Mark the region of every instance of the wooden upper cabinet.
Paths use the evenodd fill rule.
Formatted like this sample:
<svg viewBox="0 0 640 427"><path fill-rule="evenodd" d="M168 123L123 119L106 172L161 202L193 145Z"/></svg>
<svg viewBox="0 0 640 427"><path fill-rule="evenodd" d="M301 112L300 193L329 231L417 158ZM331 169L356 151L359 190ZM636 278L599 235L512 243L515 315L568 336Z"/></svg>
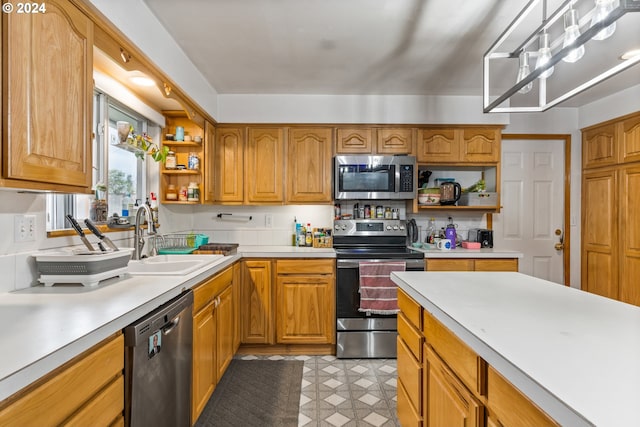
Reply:
<svg viewBox="0 0 640 427"><path fill-rule="evenodd" d="M284 184L283 180L284 164L284 130L280 128L249 128L246 144L244 177L246 189L246 202L250 204L284 203Z"/></svg>
<svg viewBox="0 0 640 427"><path fill-rule="evenodd" d="M589 168L613 165L617 163L617 153L616 126L615 122L585 130L582 135L583 145L582 149L583 153L583 168Z"/></svg>
<svg viewBox="0 0 640 427"><path fill-rule="evenodd" d="M640 113L624 120L619 124L621 157L620 161L626 163L640 161Z"/></svg>
<svg viewBox="0 0 640 427"><path fill-rule="evenodd" d="M46 3L46 13L32 14L4 14L2 47L4 67L3 78L3 99L5 103L3 114L3 179L25 181L27 188L67 190L81 192L90 192L92 183L92 140L91 136L93 83L93 22L67 0L51 0ZM11 187L18 183L4 182Z"/></svg>
<svg viewBox="0 0 640 427"><path fill-rule="evenodd" d="M286 183L286 203L330 203L332 199L331 185L332 157L332 130L328 128L290 128L287 142Z"/></svg>
<svg viewBox="0 0 640 427"><path fill-rule="evenodd" d="M377 153L382 154L414 154L414 130L411 128L381 128L377 130Z"/></svg>
<svg viewBox="0 0 640 427"><path fill-rule="evenodd" d="M417 159L419 163L441 163L445 164L468 163L496 163L500 161L501 126L484 126L460 127L439 127L419 129L417 145Z"/></svg>
<svg viewBox="0 0 640 427"><path fill-rule="evenodd" d="M372 138L372 128L361 128L337 128L336 149L336 154L369 154L373 152Z"/></svg>
<svg viewBox="0 0 640 427"><path fill-rule="evenodd" d="M215 145L213 162L214 166L214 200L217 202L228 203L243 203L244 197L244 128L227 128L223 127L217 129L216 141Z"/></svg>
<svg viewBox="0 0 640 427"><path fill-rule="evenodd" d="M217 181L214 176L214 172L216 169L214 165L215 153L215 126L206 120L204 128L204 150L203 165L201 166L204 170L203 185L201 189L201 197L204 202L211 203L215 200L215 184Z"/></svg>
<svg viewBox="0 0 640 427"><path fill-rule="evenodd" d="M460 157L460 142L455 129L451 128L424 128L419 130L418 134L417 149L417 161L420 163L454 163L459 161Z"/></svg>
<svg viewBox="0 0 640 427"><path fill-rule="evenodd" d="M479 127L477 128L465 128L460 131L462 133L461 148L461 160L465 162L497 162L500 158L501 129L494 127Z"/></svg>

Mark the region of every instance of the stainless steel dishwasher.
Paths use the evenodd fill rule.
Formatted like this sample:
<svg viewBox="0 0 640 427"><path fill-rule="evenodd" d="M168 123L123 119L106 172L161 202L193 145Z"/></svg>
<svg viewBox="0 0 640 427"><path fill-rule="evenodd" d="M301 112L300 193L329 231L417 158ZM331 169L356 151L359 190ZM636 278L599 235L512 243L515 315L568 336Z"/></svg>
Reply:
<svg viewBox="0 0 640 427"><path fill-rule="evenodd" d="M125 425L134 427L161 426L175 427L190 426L190 413L192 362L192 324L193 292L188 290L124 329L125 343Z"/></svg>

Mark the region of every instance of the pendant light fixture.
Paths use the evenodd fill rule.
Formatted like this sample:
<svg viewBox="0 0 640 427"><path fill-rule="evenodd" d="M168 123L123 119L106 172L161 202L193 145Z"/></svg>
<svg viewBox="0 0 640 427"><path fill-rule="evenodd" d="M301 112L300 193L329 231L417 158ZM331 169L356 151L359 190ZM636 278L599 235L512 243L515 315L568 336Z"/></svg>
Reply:
<svg viewBox="0 0 640 427"><path fill-rule="evenodd" d="M640 56L623 56L624 52L638 48L638 38L628 34L608 40L618 26L625 31L640 28L640 0L530 0L491 45L483 57L483 111L503 113L516 112L537 112L544 111L640 63ZM504 89L505 72L512 72L516 80L508 89ZM577 65L572 64L584 57L587 43L594 52ZM528 59L536 59L535 67L528 64ZM590 40L607 40L599 42ZM535 80L540 82L533 86Z"/></svg>
<svg viewBox="0 0 640 427"><path fill-rule="evenodd" d="M529 52L523 51L519 57L519 68L517 76L517 82L519 82L525 78L530 74L530 69L528 64L528 60ZM524 94L530 92L533 86L533 82L531 82L519 89L518 92Z"/></svg>
<svg viewBox="0 0 640 427"><path fill-rule="evenodd" d="M550 61L552 56L550 47L548 35L545 30L540 36L539 41L539 46L538 55L536 63L536 69L544 68L549 61ZM553 74L554 70L553 65L537 77L540 79L545 79L549 77Z"/></svg>
<svg viewBox="0 0 640 427"><path fill-rule="evenodd" d="M591 22L592 27L602 21L605 20L614 9L616 0L595 0L595 10ZM616 28L616 23L614 22L603 29L594 36L592 38L595 40L604 40L608 38L615 32Z"/></svg>
<svg viewBox="0 0 640 427"><path fill-rule="evenodd" d="M578 15L576 9L571 8L564 14L564 35L563 48L574 46L578 37L580 36ZM585 52L585 48L583 44L573 49L562 59L566 62L573 63L584 57Z"/></svg>

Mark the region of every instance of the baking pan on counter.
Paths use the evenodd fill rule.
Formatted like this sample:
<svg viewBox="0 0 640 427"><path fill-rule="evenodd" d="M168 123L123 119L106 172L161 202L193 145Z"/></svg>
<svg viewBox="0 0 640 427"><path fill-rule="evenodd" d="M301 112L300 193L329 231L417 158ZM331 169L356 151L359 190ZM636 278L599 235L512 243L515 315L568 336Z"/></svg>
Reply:
<svg viewBox="0 0 640 427"><path fill-rule="evenodd" d="M198 247L194 254L220 254L225 256L230 255L236 254L239 244L233 243L208 243L210 244L205 244Z"/></svg>

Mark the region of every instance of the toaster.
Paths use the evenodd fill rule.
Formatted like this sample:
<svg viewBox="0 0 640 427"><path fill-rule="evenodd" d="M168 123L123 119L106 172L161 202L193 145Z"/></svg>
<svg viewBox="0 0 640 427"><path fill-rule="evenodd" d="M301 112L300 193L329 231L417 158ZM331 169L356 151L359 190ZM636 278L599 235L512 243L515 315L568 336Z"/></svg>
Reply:
<svg viewBox="0 0 640 427"><path fill-rule="evenodd" d="M470 242L479 242L482 248L493 248L493 230L485 229L479 229L469 229L468 240Z"/></svg>

